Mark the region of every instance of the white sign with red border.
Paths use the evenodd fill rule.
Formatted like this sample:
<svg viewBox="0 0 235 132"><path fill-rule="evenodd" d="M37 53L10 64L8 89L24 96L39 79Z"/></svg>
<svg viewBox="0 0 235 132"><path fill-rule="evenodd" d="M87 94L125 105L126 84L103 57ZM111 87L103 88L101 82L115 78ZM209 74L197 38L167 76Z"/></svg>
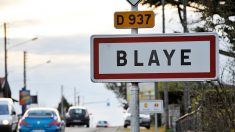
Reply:
<svg viewBox="0 0 235 132"><path fill-rule="evenodd" d="M217 79L218 73L218 52L219 48L218 43L218 35L215 33L190 33L186 34L156 34L148 35L150 34L134 35L93 35L91 38L91 80L94 82L145 82L168 81L193 81L212 80Z"/></svg>

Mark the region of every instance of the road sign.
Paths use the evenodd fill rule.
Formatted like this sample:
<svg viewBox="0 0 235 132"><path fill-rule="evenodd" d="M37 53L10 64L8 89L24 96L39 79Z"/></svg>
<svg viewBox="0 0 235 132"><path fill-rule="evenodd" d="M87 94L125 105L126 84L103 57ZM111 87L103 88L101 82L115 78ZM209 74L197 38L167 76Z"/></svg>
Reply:
<svg viewBox="0 0 235 132"><path fill-rule="evenodd" d="M140 106L139 104L140 112L141 113L150 114L159 113L163 113L163 100L144 100L140 101Z"/></svg>
<svg viewBox="0 0 235 132"><path fill-rule="evenodd" d="M138 3L142 0L127 0L130 4L134 6L138 5Z"/></svg>
<svg viewBox="0 0 235 132"><path fill-rule="evenodd" d="M129 12L115 12L114 17L114 27L117 28L150 28L154 27L154 20L155 20L154 16L154 12L152 11L133 11Z"/></svg>
<svg viewBox="0 0 235 132"><path fill-rule="evenodd" d="M150 34L134 35L95 35L91 37L91 78L93 82L145 82L168 81L193 81L212 80L217 79L218 73L218 37L216 33L191 33L189 34L156 34L148 35Z"/></svg>

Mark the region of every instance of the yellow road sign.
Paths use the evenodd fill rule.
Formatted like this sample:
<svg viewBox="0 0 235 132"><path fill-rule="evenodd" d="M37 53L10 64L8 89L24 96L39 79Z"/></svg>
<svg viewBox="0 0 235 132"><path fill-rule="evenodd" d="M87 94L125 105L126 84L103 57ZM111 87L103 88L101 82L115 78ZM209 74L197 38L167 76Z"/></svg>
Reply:
<svg viewBox="0 0 235 132"><path fill-rule="evenodd" d="M154 27L154 12L152 11L132 11L128 12L115 12L114 17L114 27L118 29L133 28L150 28Z"/></svg>

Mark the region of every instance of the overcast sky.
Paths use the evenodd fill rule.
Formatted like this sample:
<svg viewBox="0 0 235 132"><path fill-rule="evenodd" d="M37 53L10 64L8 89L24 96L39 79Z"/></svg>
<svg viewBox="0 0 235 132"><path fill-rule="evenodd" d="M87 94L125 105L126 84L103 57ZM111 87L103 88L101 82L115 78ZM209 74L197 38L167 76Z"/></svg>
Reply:
<svg viewBox="0 0 235 132"><path fill-rule="evenodd" d="M0 40L2 44L0 47L0 76L4 76L4 63L3 40L3 23L7 22L8 47L10 47L38 36L38 40L28 42L23 45L9 49L8 52L8 61L9 81L12 91L13 98L19 99L19 91L23 85L23 51L27 51L27 89L30 89L32 95L38 93L40 106L56 107L60 99L61 92L60 89L62 84L64 88L64 94L70 103L73 103L74 95L73 91L75 87L81 97L81 102L93 102L110 100L111 106L107 107L105 103L101 103L86 105L93 115L94 122L100 119L105 119L110 121L111 125L123 125L121 104L120 104L113 93L105 89L103 84L95 84L90 81L90 36L94 34L130 34L130 29L115 29L113 19L115 11L126 11L130 10L130 4L125 0L95 0L93 1L79 0L0 0ZM168 8L166 14L166 18L167 26L166 32L169 33L176 31L183 32L177 14L177 10ZM154 10L156 15L155 22L155 27L150 29L141 29L138 33L161 33L162 29L161 23L161 8ZM188 18L196 18L198 14L192 14L188 13ZM139 10L151 10L153 9L139 6ZM45 64L49 59L52 63Z"/></svg>
<svg viewBox="0 0 235 132"><path fill-rule="evenodd" d="M74 89L75 87L80 98L82 104L83 102L92 115L94 122L101 119L109 120L111 125L122 125L123 123L122 110L121 105L111 91L107 91L104 87L104 84L95 84L90 81L90 36L94 34L107 34L130 33L130 30L116 30L113 26L113 15L115 11L122 11L129 10L130 6L127 1L113 0L102 0L90 2L91 1L77 0L10 0L0 0L0 13L1 43L3 44L3 23L7 22L8 52L8 61L9 81L11 88L13 98L19 99L19 91L23 85L23 51L27 51L27 89L30 89L32 95L38 93L39 99L39 103L41 106L56 107L60 99L61 93L61 84L64 88L64 95L70 103L74 103ZM0 72L0 76L4 76L4 58L3 45L1 45L0 52L0 65L2 65ZM10 47L33 38L38 36L38 39L34 41L29 41L23 45L11 48ZM106 107L106 100L110 101L110 107ZM97 103L86 105L87 102L100 102L102 103ZM51 59L51 63L47 64L45 63ZM20 107L18 106L18 110L20 113Z"/></svg>

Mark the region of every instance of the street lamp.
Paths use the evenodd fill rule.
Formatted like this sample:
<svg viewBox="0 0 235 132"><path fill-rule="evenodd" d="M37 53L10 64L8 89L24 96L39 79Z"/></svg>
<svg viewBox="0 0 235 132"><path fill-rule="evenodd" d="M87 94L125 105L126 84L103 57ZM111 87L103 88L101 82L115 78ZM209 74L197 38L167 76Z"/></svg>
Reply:
<svg viewBox="0 0 235 132"><path fill-rule="evenodd" d="M36 65L32 67L31 66L29 70L37 68L45 64L47 64L51 63L51 60L48 60L44 63L43 63Z"/></svg>
<svg viewBox="0 0 235 132"><path fill-rule="evenodd" d="M24 71L23 69L24 73L24 88L26 88L26 63L27 53L28 52L24 51ZM34 69L41 66L42 65L51 63L51 60L47 60L45 63L39 64L32 67L29 69Z"/></svg>
<svg viewBox="0 0 235 132"><path fill-rule="evenodd" d="M27 86L26 85L26 61L27 53L28 52L24 51L24 78L23 76L24 80L24 85L22 89L22 91L26 91ZM52 63L51 62L51 60L47 60L49 61L46 61L46 63L40 64L33 67L32 66L33 69L38 67L44 64ZM24 105L22 105L22 116L26 110L27 106L26 104Z"/></svg>
<svg viewBox="0 0 235 132"><path fill-rule="evenodd" d="M7 51L9 48L7 48L7 29L6 31L7 27L7 25L8 24L4 23L4 54L5 68L5 84L8 83L8 72L7 57ZM25 41L14 46L13 47L17 46L20 45L21 45L29 41L33 41L39 39L36 37L33 38L27 41ZM6 93L4 93L4 97L11 97L11 95L9 91L10 91L10 86L7 90L6 88ZM11 48L12 48L11 46L10 49Z"/></svg>
<svg viewBox="0 0 235 132"><path fill-rule="evenodd" d="M38 37L33 37L35 38L32 38L28 40L21 42L17 44L15 44L12 46L7 48L8 50L11 49L15 47L17 47L21 45L25 44L29 42L34 41L38 39Z"/></svg>
<svg viewBox="0 0 235 132"><path fill-rule="evenodd" d="M38 39L38 37L34 37L34 38L29 39L19 43L12 45L14 46L8 47L6 48L5 53L5 72L7 73L5 73L8 77L7 64L7 58L8 60L7 56L8 50L9 50L13 48L17 47L21 45L26 44L29 42L34 41Z"/></svg>

